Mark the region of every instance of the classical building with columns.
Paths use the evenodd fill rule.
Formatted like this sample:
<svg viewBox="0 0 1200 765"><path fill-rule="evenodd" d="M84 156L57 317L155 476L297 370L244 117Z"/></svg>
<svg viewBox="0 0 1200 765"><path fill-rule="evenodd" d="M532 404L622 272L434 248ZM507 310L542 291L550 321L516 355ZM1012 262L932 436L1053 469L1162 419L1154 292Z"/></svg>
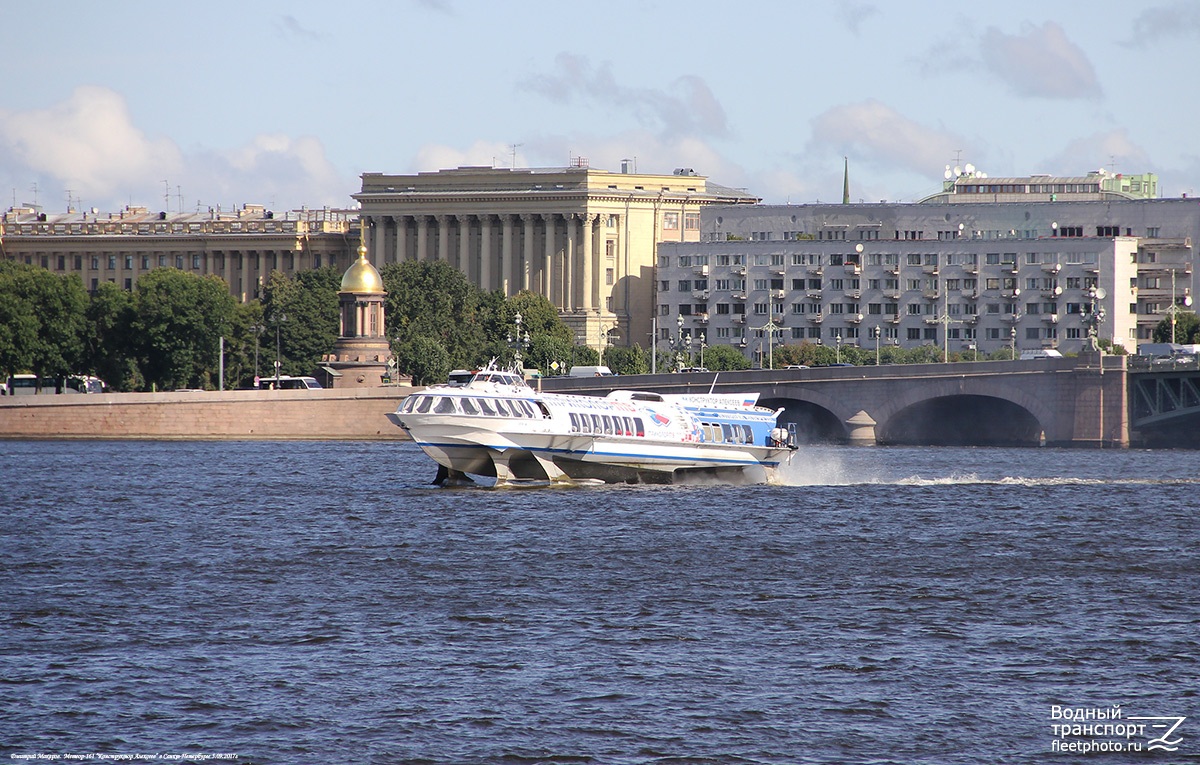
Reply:
<svg viewBox="0 0 1200 765"><path fill-rule="evenodd" d="M463 272L474 285L510 296L527 289L547 297L582 344L591 345L649 343L652 327L657 243L700 240L700 210L707 205L755 204L760 200L743 191L720 186L686 168L667 175L592 170L582 158L569 168L511 169L468 167L407 175L364 173L361 192L352 196L361 204L361 219L369 226L368 245L373 263L380 266L393 262L443 260Z"/></svg>
<svg viewBox="0 0 1200 765"><path fill-rule="evenodd" d="M94 292L101 282L111 282L131 291L141 275L156 268L172 267L198 274L215 274L225 280L234 298L242 302L260 297L261 284L277 269L290 277L295 271L326 266L349 267L358 238L352 231L352 220L343 210L307 209L275 213L261 205L248 204L234 210L209 209L203 212L170 213L133 205L115 213L69 210L65 213L46 213L34 206L13 207L0 216L0 258L39 266L59 274L78 274L86 288Z"/></svg>

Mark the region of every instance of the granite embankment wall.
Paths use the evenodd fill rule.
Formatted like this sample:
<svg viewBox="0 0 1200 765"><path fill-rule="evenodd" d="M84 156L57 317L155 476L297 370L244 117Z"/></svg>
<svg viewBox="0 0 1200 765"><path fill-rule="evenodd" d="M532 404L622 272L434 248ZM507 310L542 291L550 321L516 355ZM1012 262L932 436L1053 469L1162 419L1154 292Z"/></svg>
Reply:
<svg viewBox="0 0 1200 765"><path fill-rule="evenodd" d="M141 439L285 439L407 440L406 434L387 417L413 389L408 387L363 389L202 391L158 393L116 393L93 395L48 395L0 397L0 438Z"/></svg>

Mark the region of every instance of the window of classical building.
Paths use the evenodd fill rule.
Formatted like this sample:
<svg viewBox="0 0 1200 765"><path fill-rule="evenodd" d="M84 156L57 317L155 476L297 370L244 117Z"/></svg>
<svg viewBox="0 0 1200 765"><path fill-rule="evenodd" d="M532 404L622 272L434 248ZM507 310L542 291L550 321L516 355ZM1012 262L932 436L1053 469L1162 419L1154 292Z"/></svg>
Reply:
<svg viewBox="0 0 1200 765"><path fill-rule="evenodd" d="M679 230L679 212L663 212L663 230Z"/></svg>

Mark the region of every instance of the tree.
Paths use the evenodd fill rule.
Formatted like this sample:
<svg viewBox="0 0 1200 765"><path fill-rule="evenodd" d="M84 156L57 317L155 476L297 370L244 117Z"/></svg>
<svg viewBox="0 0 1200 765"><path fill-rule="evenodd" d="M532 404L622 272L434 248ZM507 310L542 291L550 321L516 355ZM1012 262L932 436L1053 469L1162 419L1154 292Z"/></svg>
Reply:
<svg viewBox="0 0 1200 765"><path fill-rule="evenodd" d="M728 371L749 369L751 365L748 359L736 348L730 345L720 344L706 348L704 361L707 368L714 371Z"/></svg>
<svg viewBox="0 0 1200 765"><path fill-rule="evenodd" d="M140 385L141 380L137 364L137 349L132 341L135 316L133 294L109 282L101 282L91 297L86 310L87 330L84 363L87 369L104 380L113 391L125 391L132 390Z"/></svg>
<svg viewBox="0 0 1200 765"><path fill-rule="evenodd" d="M572 356L573 345L568 341L550 334L542 334L535 336L531 336L531 342L524 360L525 366L538 368L544 376L561 375L566 374L568 364ZM552 366L555 362L559 365L557 370Z"/></svg>
<svg viewBox="0 0 1200 765"><path fill-rule="evenodd" d="M485 336L478 312L481 301L481 292L470 284L462 273L443 261L407 261L385 265L380 271L387 293L385 306L388 337L393 338L393 348L398 350L401 345L422 337L435 340L446 352L452 364L467 366L476 358L485 344ZM410 372L401 365L401 372Z"/></svg>
<svg viewBox="0 0 1200 765"><path fill-rule="evenodd" d="M338 337L339 325L339 292L342 276L333 266L297 272L291 279L281 271L273 271L264 289L263 311L269 336L273 337L278 323L282 365L281 374L308 375L316 368L322 357L330 353Z"/></svg>
<svg viewBox="0 0 1200 765"><path fill-rule="evenodd" d="M29 370L41 377L58 377L80 371L79 366L83 363L87 297L78 274L57 276L41 268L9 261L0 261L0 326L4 326L6 338L0 341L0 363L9 374Z"/></svg>
<svg viewBox="0 0 1200 765"><path fill-rule="evenodd" d="M141 275L135 287L133 330L138 350L139 366L146 383L157 388L213 387L221 337L229 333L234 302L224 281L213 275L200 276L173 268L159 268Z"/></svg>
<svg viewBox="0 0 1200 765"><path fill-rule="evenodd" d="M418 336L410 340L399 344L394 353L398 368L411 376L413 385L428 385L446 381L452 367L448 353L435 339L425 336Z"/></svg>
<svg viewBox="0 0 1200 765"><path fill-rule="evenodd" d="M607 348L604 354L604 362L614 374L627 375L646 374L649 370L648 353L638 345L632 346L619 346Z"/></svg>
<svg viewBox="0 0 1200 765"><path fill-rule="evenodd" d="M1180 312L1176 314L1175 331L1175 339L1172 339L1171 322L1170 315L1163 319L1156 325L1153 334L1153 341L1157 343L1167 343L1172 342L1182 344L1193 344L1198 342L1197 337L1200 333L1200 320L1194 312Z"/></svg>

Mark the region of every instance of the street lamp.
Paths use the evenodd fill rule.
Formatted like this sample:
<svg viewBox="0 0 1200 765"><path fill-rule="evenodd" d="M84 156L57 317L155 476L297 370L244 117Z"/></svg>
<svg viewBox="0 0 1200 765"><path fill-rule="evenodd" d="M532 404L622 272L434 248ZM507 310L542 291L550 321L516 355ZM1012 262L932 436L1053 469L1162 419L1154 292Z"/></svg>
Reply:
<svg viewBox="0 0 1200 765"><path fill-rule="evenodd" d="M1177 343L1176 327L1178 314L1184 311L1176 300L1176 274L1173 268L1171 275L1172 288L1171 289L1172 300L1171 304L1167 310L1170 316L1171 328L1171 343ZM1192 304L1192 297L1185 288L1185 294L1183 300L1183 305L1189 308Z"/></svg>
<svg viewBox="0 0 1200 765"><path fill-rule="evenodd" d="M1011 344L1012 352L1011 360L1015 360L1016 346L1016 342L1017 330L1015 325L1010 328L1010 340Z"/></svg>
<svg viewBox="0 0 1200 765"><path fill-rule="evenodd" d="M1088 288L1089 304L1089 311L1085 319L1088 329L1088 335L1085 349L1092 352L1099 352L1098 334L1099 328L1105 317L1105 310L1098 304L1108 295L1104 289L1094 285Z"/></svg>
<svg viewBox="0 0 1200 765"><path fill-rule="evenodd" d="M881 333L882 335L881 327L877 326L872 328L872 334L875 340L876 350L876 366L881 365L880 348Z"/></svg>
<svg viewBox="0 0 1200 765"><path fill-rule="evenodd" d="M699 350L699 366L704 369L704 352L707 346L706 339L706 333L702 331L698 334Z"/></svg>
<svg viewBox="0 0 1200 765"><path fill-rule="evenodd" d="M265 327L260 323L256 323L248 328L255 336L255 363L254 367L255 371L254 379L255 387L258 388L260 379L259 372L259 358L260 340L261 334L265 331Z"/></svg>
<svg viewBox="0 0 1200 765"><path fill-rule="evenodd" d="M508 347L514 351L514 362L518 370L523 370L521 348L528 345L530 339L527 329L522 335L522 317L519 311L514 314L515 334L510 332L507 336Z"/></svg>
<svg viewBox="0 0 1200 765"><path fill-rule="evenodd" d="M773 341L776 331L780 329L780 325L774 323L773 318L769 318L767 322L757 329L764 330L768 333L768 343L769 369L773 369ZM761 364L761 345L760 347L760 366Z"/></svg>
<svg viewBox="0 0 1200 765"><path fill-rule="evenodd" d="M842 343L843 338L839 330L835 338L836 346L836 350L835 354L836 362L840 364L840 350Z"/></svg>
<svg viewBox="0 0 1200 765"><path fill-rule="evenodd" d="M276 334L276 357L274 362L275 374L275 386L278 390L281 376L281 338L280 331L282 324L288 320L286 313L278 312L273 315L273 322L275 326Z"/></svg>
<svg viewBox="0 0 1200 765"><path fill-rule="evenodd" d="M678 372L684 367L683 361L686 350L686 343L682 333L684 322L682 314L677 314L677 334L672 344L675 356L675 371Z"/></svg>

